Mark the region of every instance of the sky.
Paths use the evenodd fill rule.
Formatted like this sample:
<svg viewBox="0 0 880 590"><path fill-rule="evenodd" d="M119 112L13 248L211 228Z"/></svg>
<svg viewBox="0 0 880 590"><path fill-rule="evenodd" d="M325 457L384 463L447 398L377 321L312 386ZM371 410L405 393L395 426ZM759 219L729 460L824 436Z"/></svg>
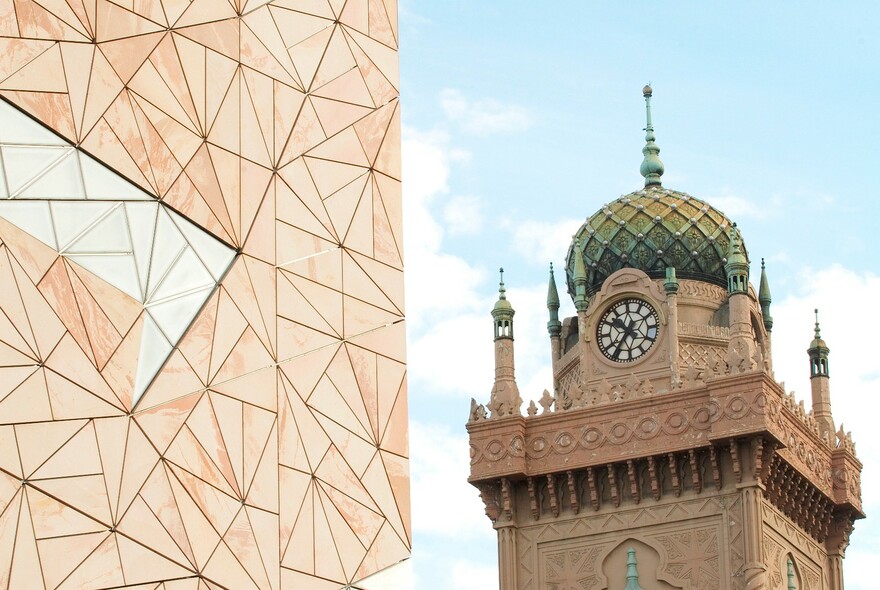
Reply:
<svg viewBox="0 0 880 590"><path fill-rule="evenodd" d="M475 488L467 484L468 450L465 427L471 396L486 404L493 378L492 322L489 312L497 295L498 266L504 266L509 299L515 308L517 381L524 399L536 399L552 385L545 305L548 264L562 265L573 232L603 204L643 186L638 171L644 139L643 84L653 84L652 110L666 187L685 191L714 205L738 223L751 257L753 283L758 281L761 257L766 259L772 295L774 376L809 405L809 369L805 350L813 336L813 308L819 308L823 335L829 346L834 420L852 432L863 467L863 504L870 518L856 523L844 567L847 590L867 590L880 548L880 438L871 436L880 406L880 364L876 359L880 286L878 164L880 73L880 39L875 32L880 10L876 2L797 2L677 3L560 1L549 4L521 1L399 0L406 284L411 436L415 587L461 590L497 589L496 541ZM574 313L566 296L561 312Z"/></svg>

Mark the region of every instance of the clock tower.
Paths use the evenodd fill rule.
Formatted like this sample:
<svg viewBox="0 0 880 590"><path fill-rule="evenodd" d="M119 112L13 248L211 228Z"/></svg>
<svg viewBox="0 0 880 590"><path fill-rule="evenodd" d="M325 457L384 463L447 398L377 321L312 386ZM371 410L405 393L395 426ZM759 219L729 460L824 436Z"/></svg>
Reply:
<svg viewBox="0 0 880 590"><path fill-rule="evenodd" d="M661 186L663 169L651 119L651 87L644 88L648 119L641 171L646 187L608 203L577 229L566 258L565 283L577 314L559 321L559 294L551 265L547 304L553 387L523 413L513 371L513 310L502 285L495 309L496 382L486 407L472 400L469 424L472 483L479 491L499 539L500 590L657 590L748 589L843 590L842 562L855 519L862 518L859 463L851 437L833 422L827 344L820 338L818 322L803 367L811 372L812 408L806 408L774 378L771 349L770 289L763 261L758 293L750 284L748 251L735 222L701 199Z"/></svg>

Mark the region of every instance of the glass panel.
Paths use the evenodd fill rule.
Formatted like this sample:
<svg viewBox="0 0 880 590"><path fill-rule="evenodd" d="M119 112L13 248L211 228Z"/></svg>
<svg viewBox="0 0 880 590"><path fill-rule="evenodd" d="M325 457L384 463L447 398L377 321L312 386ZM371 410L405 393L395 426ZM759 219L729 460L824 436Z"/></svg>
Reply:
<svg viewBox="0 0 880 590"><path fill-rule="evenodd" d="M148 313L144 315L144 323L136 378L133 399L133 406L138 401L171 352L172 347Z"/></svg>
<svg viewBox="0 0 880 590"><path fill-rule="evenodd" d="M165 275L186 246L186 243L174 224L169 218L165 208L161 207L158 211L157 228L154 236L149 274L147 285L147 299L151 298L152 293L162 281Z"/></svg>
<svg viewBox="0 0 880 590"><path fill-rule="evenodd" d="M176 296L202 287L213 287L215 283L214 279L203 266L191 248L187 248L177 260L161 282L150 295L147 304Z"/></svg>
<svg viewBox="0 0 880 590"><path fill-rule="evenodd" d="M86 231L96 222L113 209L114 203L91 203L83 201L66 202L62 201L54 201L50 203L54 225L59 246L62 251L71 243Z"/></svg>
<svg viewBox="0 0 880 590"><path fill-rule="evenodd" d="M142 301L133 257L129 255L114 254L66 255L69 260L79 264L99 277L127 294L138 301Z"/></svg>
<svg viewBox="0 0 880 590"><path fill-rule="evenodd" d="M215 280L219 281L230 265L235 255L235 251L211 235L174 212L168 209L170 216Z"/></svg>
<svg viewBox="0 0 880 590"><path fill-rule="evenodd" d="M85 153L79 152L79 158L82 168L82 174L85 185L86 198L100 200L112 199L119 200L153 200L153 197L96 161Z"/></svg>
<svg viewBox="0 0 880 590"><path fill-rule="evenodd" d="M42 145L49 145L64 146L69 145L67 141L53 133L4 101L0 101L0 139L0 143L9 144Z"/></svg>
<svg viewBox="0 0 880 590"><path fill-rule="evenodd" d="M118 204L114 209L84 234L66 248L65 254L104 253L131 254L132 249L129 237L126 216L122 204Z"/></svg>
<svg viewBox="0 0 880 590"><path fill-rule="evenodd" d="M10 194L13 196L53 164L71 153L73 148L63 147L2 146L2 151Z"/></svg>
<svg viewBox="0 0 880 590"><path fill-rule="evenodd" d="M214 287L209 288L146 307L147 311L154 319L163 332L170 341L176 344L196 314L201 308L212 292Z"/></svg>
<svg viewBox="0 0 880 590"><path fill-rule="evenodd" d="M152 252L154 234L157 221L157 217L160 206L158 202L151 202L137 203L129 202L124 204L135 261L142 293L141 301L146 301L146 290Z"/></svg>
<svg viewBox="0 0 880 590"><path fill-rule="evenodd" d="M15 196L15 198L56 199L81 199L85 198L75 150L70 150L66 156L46 171L31 184Z"/></svg>
<svg viewBox="0 0 880 590"><path fill-rule="evenodd" d="M21 201L5 200L0 202L0 216L54 249L59 250L56 241L48 201Z"/></svg>

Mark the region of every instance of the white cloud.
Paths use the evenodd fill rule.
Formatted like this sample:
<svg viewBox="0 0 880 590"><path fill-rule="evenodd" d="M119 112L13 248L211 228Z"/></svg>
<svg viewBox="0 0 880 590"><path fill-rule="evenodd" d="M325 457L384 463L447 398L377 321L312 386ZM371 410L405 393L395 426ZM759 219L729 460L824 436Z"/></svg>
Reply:
<svg viewBox="0 0 880 590"><path fill-rule="evenodd" d="M725 192L721 195L708 197L703 200L724 213L731 219L735 221L746 218L762 220L775 215L783 210L783 199L778 196L772 196L766 199L762 199L760 203L732 193Z"/></svg>
<svg viewBox="0 0 880 590"><path fill-rule="evenodd" d="M475 234L479 232L483 225L482 212L482 204L479 198L472 196L457 196L450 199L446 204L443 210L443 219L447 226L450 235L464 235Z"/></svg>
<svg viewBox="0 0 880 590"><path fill-rule="evenodd" d="M459 91L454 89L445 89L441 94L441 105L447 118L458 125L463 132L474 135L483 136L499 133L519 132L529 128L532 124L532 118L524 107L513 104L506 104L491 98L476 100L470 100Z"/></svg>
<svg viewBox="0 0 880 590"><path fill-rule="evenodd" d="M583 220L568 218L555 221L527 221L516 223L513 230L516 250L524 258L532 262L545 265L553 261L559 271L563 269L561 265L567 252L573 236L582 224Z"/></svg>

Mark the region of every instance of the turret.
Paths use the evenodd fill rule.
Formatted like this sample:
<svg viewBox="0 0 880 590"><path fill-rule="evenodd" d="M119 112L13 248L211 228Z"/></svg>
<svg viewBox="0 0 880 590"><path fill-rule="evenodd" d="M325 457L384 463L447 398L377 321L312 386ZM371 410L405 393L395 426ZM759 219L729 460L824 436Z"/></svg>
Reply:
<svg viewBox="0 0 880 590"><path fill-rule="evenodd" d="M576 239L574 248L571 255L575 257L572 279L574 286L574 296L573 300L575 307L578 312L585 312L588 306L587 289L587 276L580 241Z"/></svg>
<svg viewBox="0 0 880 590"><path fill-rule="evenodd" d="M520 415L520 408L522 401L515 381L513 335L513 319L515 312L511 304L506 298L506 291L503 279L503 267L500 271L499 297L491 313L494 321L495 367L495 379L488 408L492 414L492 418Z"/></svg>
<svg viewBox="0 0 880 590"><path fill-rule="evenodd" d="M558 312L560 305L559 297L555 281L553 265L551 262L547 299L547 306L549 314L549 319L547 325L548 332L551 340L551 358L554 361L561 357L561 333L562 325L558 316Z"/></svg>
<svg viewBox="0 0 880 590"><path fill-rule="evenodd" d="M763 258L761 260L761 274L758 299L762 312L763 322L765 329L769 332L772 330L773 322L772 316L770 314L770 305L772 300L766 272L765 262Z"/></svg>
<svg viewBox="0 0 880 590"><path fill-rule="evenodd" d="M729 297L730 351L739 359L737 368L731 366L731 370L735 372L740 369L744 369L750 366L755 348L755 342L752 332L748 291L749 277L749 262L742 245L740 233L735 224L731 224L730 233L730 241L725 264Z"/></svg>
<svg viewBox="0 0 880 590"><path fill-rule="evenodd" d="M818 310L815 310L815 318L814 337L807 351L810 359L810 368L812 403L814 416L824 436L831 436L835 431L831 410L830 387L828 357L830 350L821 336L818 318Z"/></svg>

